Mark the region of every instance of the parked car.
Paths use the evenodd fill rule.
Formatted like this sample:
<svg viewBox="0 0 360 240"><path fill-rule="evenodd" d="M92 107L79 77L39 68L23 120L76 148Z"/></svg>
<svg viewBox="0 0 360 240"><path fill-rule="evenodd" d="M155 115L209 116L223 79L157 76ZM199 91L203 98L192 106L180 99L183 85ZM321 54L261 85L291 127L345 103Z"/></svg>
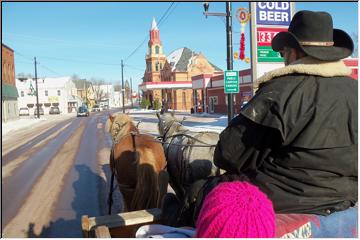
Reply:
<svg viewBox="0 0 360 240"><path fill-rule="evenodd" d="M19 116L29 116L30 115L29 110L28 108L20 108L19 111Z"/></svg>
<svg viewBox="0 0 360 240"><path fill-rule="evenodd" d="M99 106L100 105L94 105L93 109L92 107L92 112L100 112L101 110Z"/></svg>
<svg viewBox="0 0 360 240"><path fill-rule="evenodd" d="M89 112L87 108L88 107L82 106L81 105L78 109L77 114L78 117L83 116L89 116Z"/></svg>
<svg viewBox="0 0 360 240"><path fill-rule="evenodd" d="M44 115L44 109L41 107L39 107L39 115ZM34 111L34 115L37 115L37 107L35 107Z"/></svg>
<svg viewBox="0 0 360 240"><path fill-rule="evenodd" d="M51 107L49 111L49 114L60 114L60 112L59 107Z"/></svg>

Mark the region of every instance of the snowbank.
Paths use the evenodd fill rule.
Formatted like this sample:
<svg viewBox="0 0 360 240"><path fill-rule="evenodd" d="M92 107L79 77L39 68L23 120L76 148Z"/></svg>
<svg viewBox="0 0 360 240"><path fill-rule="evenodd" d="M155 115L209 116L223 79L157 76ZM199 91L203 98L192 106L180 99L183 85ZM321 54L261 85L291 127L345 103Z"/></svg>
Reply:
<svg viewBox="0 0 360 240"><path fill-rule="evenodd" d="M48 120L47 119L43 117L39 119L35 118L27 118L19 119L11 121L4 123L2 123L2 137L11 131L13 131L29 127L40 122Z"/></svg>

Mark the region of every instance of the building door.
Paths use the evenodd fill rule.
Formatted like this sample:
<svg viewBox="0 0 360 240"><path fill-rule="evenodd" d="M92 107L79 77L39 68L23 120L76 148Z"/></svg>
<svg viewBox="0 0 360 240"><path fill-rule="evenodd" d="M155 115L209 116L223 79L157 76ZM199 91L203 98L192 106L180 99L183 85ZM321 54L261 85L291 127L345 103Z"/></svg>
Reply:
<svg viewBox="0 0 360 240"><path fill-rule="evenodd" d="M186 92L183 91L182 94L182 110L186 110Z"/></svg>
<svg viewBox="0 0 360 240"><path fill-rule="evenodd" d="M210 100L209 105L209 111L210 113L214 113L215 107L215 102L213 97L210 97L209 100Z"/></svg>
<svg viewBox="0 0 360 240"><path fill-rule="evenodd" d="M149 108L150 109L154 108L153 107L153 97L151 93L149 96L150 105Z"/></svg>

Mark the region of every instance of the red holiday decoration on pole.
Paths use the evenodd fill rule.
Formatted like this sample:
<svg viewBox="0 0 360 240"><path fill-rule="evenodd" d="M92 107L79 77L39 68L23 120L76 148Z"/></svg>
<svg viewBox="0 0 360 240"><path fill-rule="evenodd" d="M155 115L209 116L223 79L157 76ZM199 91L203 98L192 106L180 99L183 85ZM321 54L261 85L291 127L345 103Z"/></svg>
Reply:
<svg viewBox="0 0 360 240"><path fill-rule="evenodd" d="M248 10L245 8L239 8L236 13L236 16L239 21L241 25L241 29L240 44L239 58L240 60L244 60L248 63L250 61L248 57L247 59L245 56L245 27L247 23L250 19L250 15Z"/></svg>
<svg viewBox="0 0 360 240"><path fill-rule="evenodd" d="M242 60L244 60L245 56L245 34L243 33L241 33L240 46L240 51L239 58Z"/></svg>

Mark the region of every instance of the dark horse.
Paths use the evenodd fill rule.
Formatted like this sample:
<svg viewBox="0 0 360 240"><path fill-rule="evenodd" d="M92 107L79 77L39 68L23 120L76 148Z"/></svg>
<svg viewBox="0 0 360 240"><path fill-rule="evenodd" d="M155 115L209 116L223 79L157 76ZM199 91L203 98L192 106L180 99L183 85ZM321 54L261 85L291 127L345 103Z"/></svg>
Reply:
<svg viewBox="0 0 360 240"><path fill-rule="evenodd" d="M114 116L109 115L107 123L107 130L111 133L113 144L110 159L110 166L112 173L116 176L119 187L124 199L125 207L126 211L131 211L145 209L160 207L162 198L166 192L167 184L166 178L162 178L161 175L166 166L166 162L164 152L161 143L157 142L152 136L139 133L131 118L126 113Z"/></svg>
<svg viewBox="0 0 360 240"><path fill-rule="evenodd" d="M171 187L173 188L180 202L186 207L193 203L194 203L200 189L205 182L208 176L220 175L220 170L213 164L213 157L216 145L219 139L219 134L215 132L192 132L182 125L180 121L176 119L173 113L166 113L161 115L157 112L159 132L163 140L163 145L167 162L167 169L169 174Z"/></svg>

